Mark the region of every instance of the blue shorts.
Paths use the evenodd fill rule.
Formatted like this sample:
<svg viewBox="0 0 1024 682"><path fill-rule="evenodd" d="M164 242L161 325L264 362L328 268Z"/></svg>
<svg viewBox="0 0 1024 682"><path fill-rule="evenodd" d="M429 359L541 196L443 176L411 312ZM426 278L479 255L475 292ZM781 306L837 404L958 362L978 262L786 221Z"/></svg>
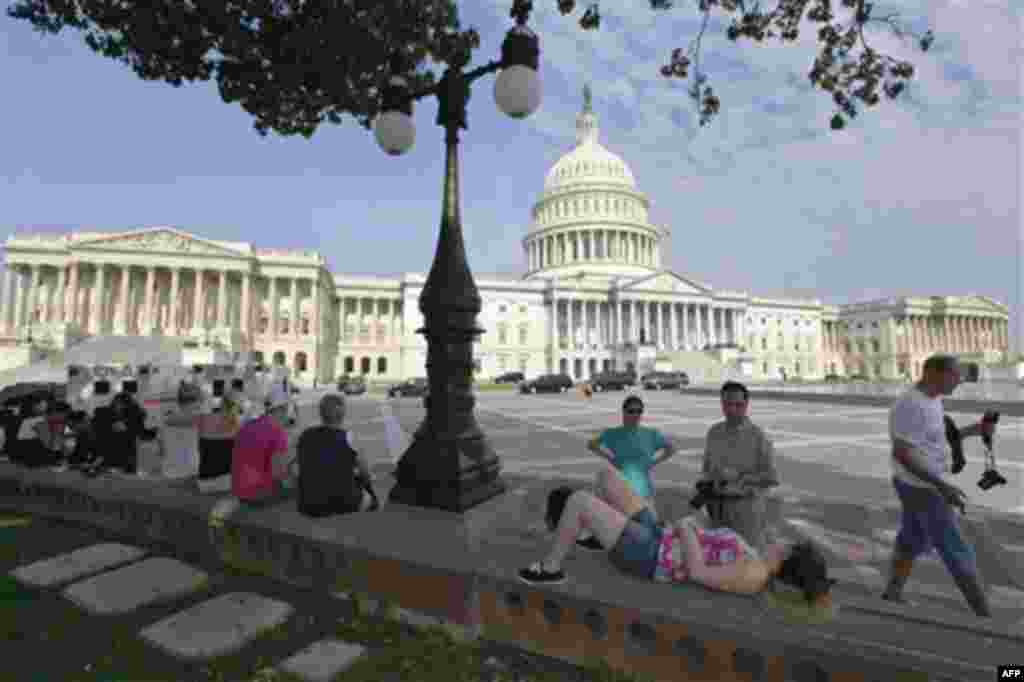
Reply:
<svg viewBox="0 0 1024 682"><path fill-rule="evenodd" d="M943 499L937 491L910 485L894 477L894 485L902 506L901 525L896 541L896 549L904 558L915 558L935 548L952 576L976 576L978 571L974 549L964 541L952 506Z"/></svg>
<svg viewBox="0 0 1024 682"><path fill-rule="evenodd" d="M662 528L649 509L645 508L634 514L627 522L619 539L608 555L612 564L625 573L645 579L652 579L657 561L657 556L662 536Z"/></svg>

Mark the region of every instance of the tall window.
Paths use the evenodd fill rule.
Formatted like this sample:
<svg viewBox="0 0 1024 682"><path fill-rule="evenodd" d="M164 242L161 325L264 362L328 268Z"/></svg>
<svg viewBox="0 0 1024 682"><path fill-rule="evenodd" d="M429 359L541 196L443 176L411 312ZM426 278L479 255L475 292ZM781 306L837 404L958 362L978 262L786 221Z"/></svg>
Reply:
<svg viewBox="0 0 1024 682"><path fill-rule="evenodd" d="M528 325L522 324L519 328L519 345L526 345L528 342Z"/></svg>
<svg viewBox="0 0 1024 682"><path fill-rule="evenodd" d="M371 361L369 357L365 357L361 359L361 373L365 375L370 374L371 366Z"/></svg>
<svg viewBox="0 0 1024 682"><path fill-rule="evenodd" d="M498 341L499 345L505 345L508 343L507 324L505 323L500 323L497 325L498 337Z"/></svg>
<svg viewBox="0 0 1024 682"><path fill-rule="evenodd" d="M355 370L355 359L351 356L347 356L344 360L344 370L345 374L352 374Z"/></svg>
<svg viewBox="0 0 1024 682"><path fill-rule="evenodd" d="M377 359L377 375L383 375L387 373L387 360L384 356Z"/></svg>

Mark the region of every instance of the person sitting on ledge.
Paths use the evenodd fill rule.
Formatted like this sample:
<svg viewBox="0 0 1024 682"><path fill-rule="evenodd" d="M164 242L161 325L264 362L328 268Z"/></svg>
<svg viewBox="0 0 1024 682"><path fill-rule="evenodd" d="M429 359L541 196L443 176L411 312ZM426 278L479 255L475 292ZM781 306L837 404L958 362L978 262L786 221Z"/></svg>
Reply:
<svg viewBox="0 0 1024 682"><path fill-rule="evenodd" d="M584 490L562 486L549 493L545 521L556 536L554 546L544 560L518 572L519 578L529 584L557 584L566 580L561 564L583 528L592 532L609 551L609 560L625 573L648 580L677 583L692 581L714 590L743 594L759 593L775 579L801 590L809 605L824 605L835 582L827 577L827 568L821 553L810 542L791 546L773 544L767 547L763 558L739 534L728 528L706 529L700 520L692 516L666 524L655 523L644 499L634 493L628 484L612 466L605 466L597 476L602 499Z"/></svg>
<svg viewBox="0 0 1024 682"><path fill-rule="evenodd" d="M232 493L240 502L257 507L275 504L290 496L290 492L284 482L289 476L288 456L289 446L288 435L283 426L288 411L290 396L279 386L273 386L265 402L266 413L262 417L248 422L242 426L235 439L230 470L232 483Z"/></svg>

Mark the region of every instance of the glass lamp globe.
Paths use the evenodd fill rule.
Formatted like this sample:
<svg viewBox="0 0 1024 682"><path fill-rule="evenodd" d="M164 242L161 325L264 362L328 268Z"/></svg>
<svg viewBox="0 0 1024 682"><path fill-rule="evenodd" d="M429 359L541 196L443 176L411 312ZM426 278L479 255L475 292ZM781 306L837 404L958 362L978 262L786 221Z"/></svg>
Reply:
<svg viewBox="0 0 1024 682"><path fill-rule="evenodd" d="M510 117L519 119L527 117L536 111L541 101L541 84L538 72L528 66L516 65L502 70L495 81L494 94L497 106Z"/></svg>
<svg viewBox="0 0 1024 682"><path fill-rule="evenodd" d="M374 132L377 143L388 155L401 155L410 149L415 139L415 129L412 117L400 111L384 111L374 121Z"/></svg>

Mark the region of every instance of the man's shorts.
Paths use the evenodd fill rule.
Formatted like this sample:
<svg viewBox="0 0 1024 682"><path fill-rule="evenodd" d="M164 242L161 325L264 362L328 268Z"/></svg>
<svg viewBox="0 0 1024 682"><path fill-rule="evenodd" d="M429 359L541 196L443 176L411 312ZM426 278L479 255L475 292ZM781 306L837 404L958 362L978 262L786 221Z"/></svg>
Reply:
<svg viewBox="0 0 1024 682"><path fill-rule="evenodd" d="M902 505L901 527L896 540L896 547L900 554L908 558L915 558L930 551L936 549L950 573L956 576L972 576L977 574L976 558L972 547L964 541L952 506L944 500L937 491L910 485L894 477L894 485Z"/></svg>
<svg viewBox="0 0 1024 682"><path fill-rule="evenodd" d="M662 536L662 529L649 509L644 508L632 516L627 522L619 539L609 554L610 561L620 570L628 574L645 579L651 579L655 570L658 552Z"/></svg>

